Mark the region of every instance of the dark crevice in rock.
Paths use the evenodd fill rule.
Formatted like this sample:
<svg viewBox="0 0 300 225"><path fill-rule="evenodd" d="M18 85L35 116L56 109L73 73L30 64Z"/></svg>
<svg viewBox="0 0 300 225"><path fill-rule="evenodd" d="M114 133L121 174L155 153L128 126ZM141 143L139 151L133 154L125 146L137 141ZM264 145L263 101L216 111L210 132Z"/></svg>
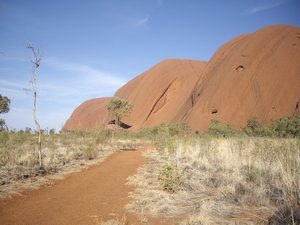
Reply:
<svg viewBox="0 0 300 225"><path fill-rule="evenodd" d="M300 115L300 100L296 102L295 110L294 115Z"/></svg>
<svg viewBox="0 0 300 225"><path fill-rule="evenodd" d="M211 112L211 114L217 114L218 112L218 110L216 109L212 109Z"/></svg>
<svg viewBox="0 0 300 225"><path fill-rule="evenodd" d="M172 81L164 91L162 94L155 103L149 113L146 118L147 121L148 119L156 107L159 102L164 96L175 81L176 79Z"/></svg>
<svg viewBox="0 0 300 225"><path fill-rule="evenodd" d="M191 95L191 102L192 108L194 106L196 98L196 94L194 90Z"/></svg>

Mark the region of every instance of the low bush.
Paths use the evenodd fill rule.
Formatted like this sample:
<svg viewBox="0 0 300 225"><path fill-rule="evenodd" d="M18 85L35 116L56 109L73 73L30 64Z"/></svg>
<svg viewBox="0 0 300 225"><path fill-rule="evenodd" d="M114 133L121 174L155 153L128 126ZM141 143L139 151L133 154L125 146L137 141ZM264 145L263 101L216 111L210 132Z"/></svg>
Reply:
<svg viewBox="0 0 300 225"><path fill-rule="evenodd" d="M172 192L175 192L179 190L182 182L183 182L183 178L184 172L179 169L176 164L172 163L168 163L164 165L163 165L159 173L159 179L162 183L163 187L164 190Z"/></svg>
<svg viewBox="0 0 300 225"><path fill-rule="evenodd" d="M91 143L89 144L85 147L82 148L83 155L85 159L90 160L94 159L95 157L96 159L97 154L97 150L94 144Z"/></svg>
<svg viewBox="0 0 300 225"><path fill-rule="evenodd" d="M290 117L283 117L273 122L272 127L275 132L277 137L300 137L300 116L294 116Z"/></svg>
<svg viewBox="0 0 300 225"><path fill-rule="evenodd" d="M191 130L187 124L183 123L162 123L161 125L155 126L151 128L146 128L139 131L136 135L137 138L140 138L146 140L151 140L155 145L158 149L162 149L170 147L169 148L169 150L173 149L175 149L169 146L175 146L174 142L176 138L180 137L184 137L189 136L187 135L191 133Z"/></svg>
<svg viewBox="0 0 300 225"><path fill-rule="evenodd" d="M278 119L274 121L273 121L271 126L267 126L260 123L257 118L253 117L252 117L247 121L247 125L243 128L242 129L245 134L249 136L260 137L271 137L292 138L299 138L300 136L300 116L295 115L297 116L283 117Z"/></svg>
<svg viewBox="0 0 300 225"><path fill-rule="evenodd" d="M231 137L238 136L238 131L232 126L228 124L222 124L218 121L216 120L212 120L210 125L205 133L205 135L216 137Z"/></svg>
<svg viewBox="0 0 300 225"><path fill-rule="evenodd" d="M252 117L248 119L247 124L243 129L242 129L245 134L249 136L260 137L274 137L275 135L275 133L273 129L267 126L261 124L256 117Z"/></svg>

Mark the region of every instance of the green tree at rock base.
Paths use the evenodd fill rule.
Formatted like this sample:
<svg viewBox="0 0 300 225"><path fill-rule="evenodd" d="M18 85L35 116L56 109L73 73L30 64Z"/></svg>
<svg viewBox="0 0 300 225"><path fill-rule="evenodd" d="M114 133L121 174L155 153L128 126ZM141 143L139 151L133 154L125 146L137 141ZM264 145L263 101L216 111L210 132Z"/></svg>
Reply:
<svg viewBox="0 0 300 225"><path fill-rule="evenodd" d="M116 125L120 127L121 123L122 118L123 118L129 114L133 107L134 106L127 101L127 100L117 97L113 97L107 105L107 109L111 112L114 118L115 122Z"/></svg>

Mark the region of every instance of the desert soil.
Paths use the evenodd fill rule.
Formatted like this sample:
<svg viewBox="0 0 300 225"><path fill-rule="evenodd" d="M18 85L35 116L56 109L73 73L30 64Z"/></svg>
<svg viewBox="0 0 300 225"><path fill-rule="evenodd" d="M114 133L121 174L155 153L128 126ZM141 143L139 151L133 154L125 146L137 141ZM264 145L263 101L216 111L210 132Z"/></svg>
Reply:
<svg viewBox="0 0 300 225"><path fill-rule="evenodd" d="M101 224L101 221L106 221L110 219L123 219L125 217L128 224L141 224L141 220L138 216L126 213L124 207L130 200L128 196L130 192L134 190L126 184L128 177L136 173L137 168L146 162L142 155L142 151L124 151L113 154L100 164L92 166L83 171L67 175L64 180L55 180L51 186L43 187L37 190L27 190L23 192L21 196L16 196L10 199L0 200L0 224L8 225L90 225ZM168 224L169 222L154 219L151 224Z"/></svg>

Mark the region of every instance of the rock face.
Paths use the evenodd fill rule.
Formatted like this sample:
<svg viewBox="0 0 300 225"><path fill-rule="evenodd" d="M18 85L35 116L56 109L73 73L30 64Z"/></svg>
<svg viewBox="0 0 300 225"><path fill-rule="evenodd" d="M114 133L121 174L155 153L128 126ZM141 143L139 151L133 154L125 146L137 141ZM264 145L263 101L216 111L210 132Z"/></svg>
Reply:
<svg viewBox="0 0 300 225"><path fill-rule="evenodd" d="M64 131L72 130L77 131L91 131L91 130L105 127L108 124L109 120L109 112L106 107L107 103L109 102L111 98L97 98L86 101L76 108L69 119L68 119L63 128Z"/></svg>
<svg viewBox="0 0 300 225"><path fill-rule="evenodd" d="M116 96L126 99L134 105L131 113L123 119L123 122L133 127L131 129L135 130L146 127L157 125L165 121L172 122L181 122L177 118L183 117L184 113L188 110L191 105L185 108L185 110L179 111L182 105L190 98L195 85L199 79L206 63L202 61L186 60L177 60L173 59L164 61L151 68L151 69L136 77L130 81L118 90L115 95Z"/></svg>
<svg viewBox="0 0 300 225"><path fill-rule="evenodd" d="M179 60L174 59L163 61L140 75L134 78L118 90L115 95L129 101L134 106L130 114L121 121L132 130L137 130L141 128L157 125L165 121L174 122L181 122L176 118L181 118L191 106L191 104L179 113L179 109L190 97L194 87L197 82L206 63L202 61L188 60ZM64 126L63 130L80 130L89 131L101 127L105 127L112 120L106 107L107 104L111 98L97 98L82 103L72 114Z"/></svg>
<svg viewBox="0 0 300 225"><path fill-rule="evenodd" d="M231 124L238 128L245 125L247 120L250 116L254 116L264 123L270 123L271 119L276 119L288 115L292 115L299 110L300 88L300 28L284 25L274 25L262 29L252 34L240 36L223 45L214 55L203 72L202 80L199 80L194 92L195 103L193 107L182 120L186 121L192 128L203 130L207 128L213 118L223 123Z"/></svg>
<svg viewBox="0 0 300 225"><path fill-rule="evenodd" d="M213 119L225 123L231 124L238 128L245 125L248 118L254 116L264 123L270 123L274 119L300 113L300 28L286 25L272 25L264 28L252 34L241 35L231 40L220 47L208 63L202 61L186 60L167 60L160 63L130 81L116 92L115 96L126 99L135 106L129 116L124 118L122 122L130 126L133 131L142 128L157 125L165 121L174 122L185 122L194 129L205 130ZM96 127L105 126L109 121L108 112L105 107L110 98L101 98L87 101L78 107L67 122L64 129L73 130L90 130Z"/></svg>

